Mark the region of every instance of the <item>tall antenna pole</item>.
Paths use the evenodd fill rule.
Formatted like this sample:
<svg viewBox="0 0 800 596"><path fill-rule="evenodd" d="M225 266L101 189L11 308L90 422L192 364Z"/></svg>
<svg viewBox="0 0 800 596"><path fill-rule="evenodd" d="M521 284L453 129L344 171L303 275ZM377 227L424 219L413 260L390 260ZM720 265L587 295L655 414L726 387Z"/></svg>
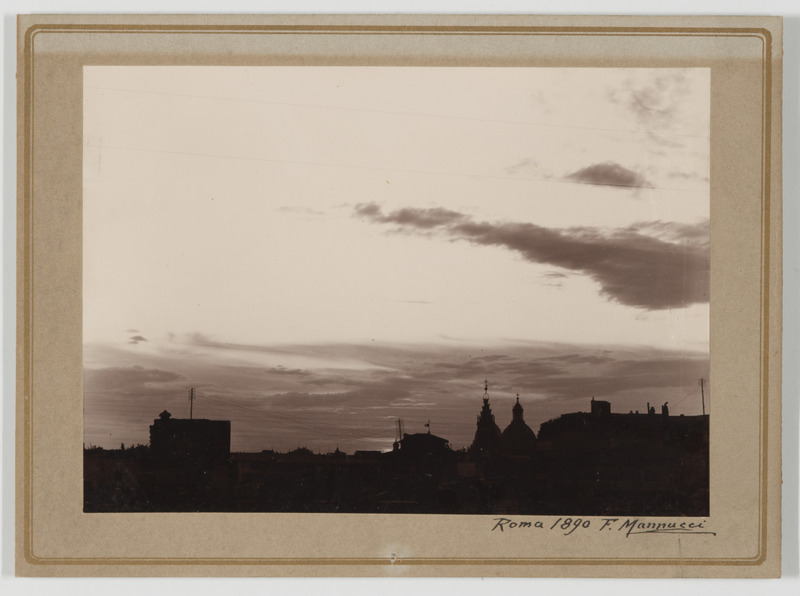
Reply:
<svg viewBox="0 0 800 596"><path fill-rule="evenodd" d="M192 387L190 390L189 398L190 404L190 420L192 420L193 412L194 389L193 387Z"/></svg>
<svg viewBox="0 0 800 596"><path fill-rule="evenodd" d="M705 414L704 393L704 379L700 378L701 397L702 405L702 412L704 416Z"/></svg>

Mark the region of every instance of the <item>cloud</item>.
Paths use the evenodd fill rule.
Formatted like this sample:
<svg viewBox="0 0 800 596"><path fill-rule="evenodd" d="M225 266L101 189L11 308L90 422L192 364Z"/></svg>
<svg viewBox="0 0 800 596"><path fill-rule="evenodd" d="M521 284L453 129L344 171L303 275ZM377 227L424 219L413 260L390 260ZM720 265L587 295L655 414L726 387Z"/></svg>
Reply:
<svg viewBox="0 0 800 596"><path fill-rule="evenodd" d="M676 171L667 173L668 178L675 179L691 181L708 182L709 180L707 176L698 174L693 172L691 173Z"/></svg>
<svg viewBox="0 0 800 596"><path fill-rule="evenodd" d="M607 162L594 164L580 169L565 176L565 179L570 180L584 184L588 184L623 187L643 188L649 188L653 186L639 173L626 168L619 164L609 161Z"/></svg>
<svg viewBox="0 0 800 596"><path fill-rule="evenodd" d="M628 106L638 115L643 118L659 120L665 120L669 118L673 112L673 106L669 105L667 96L663 84L663 79L658 79L655 84L636 89L631 89L629 97Z"/></svg>
<svg viewBox="0 0 800 596"><path fill-rule="evenodd" d="M564 273L553 271L549 271L539 276L544 280L543 285L548 287L561 288L565 286L565 280L570 276Z"/></svg>
<svg viewBox="0 0 800 596"><path fill-rule="evenodd" d="M667 138L655 133L649 132L647 134L647 139L653 144L660 147L670 149L682 149L686 147L686 143L684 139ZM653 153L659 155L667 155L667 152L654 150Z"/></svg>
<svg viewBox="0 0 800 596"><path fill-rule="evenodd" d="M451 240L467 241L474 245L502 247L516 252L529 262L551 265L587 275L599 284L601 293L621 304L649 310L679 308L698 303L707 303L709 299L709 258L706 222L694 225L658 221L612 230L588 227L561 229L547 228L529 223L498 223L476 222L464 214L442 209L425 209L407 208L384 215L378 204L358 204L354 214L377 223L395 223L406 233L437 232Z"/></svg>
<svg viewBox="0 0 800 596"><path fill-rule="evenodd" d="M306 216L310 219L315 219L326 215L323 211L301 206L282 206L277 209L278 212L298 215L301 216Z"/></svg>
<svg viewBox="0 0 800 596"><path fill-rule="evenodd" d="M509 175L514 175L521 171L524 172L528 171L532 171L537 172L539 167L537 163L533 160L529 158L521 160L514 164L505 168L504 172Z"/></svg>
<svg viewBox="0 0 800 596"><path fill-rule="evenodd" d="M114 367L98 369L85 369L84 374L84 383L92 387L99 386L110 391L124 389L128 392L139 391L154 384L161 384L181 380L182 376L174 372L155 369L147 369L141 366L133 366L129 367Z"/></svg>
<svg viewBox="0 0 800 596"><path fill-rule="evenodd" d="M379 206L374 203L356 205L355 211L356 215L381 223L395 223L400 225L414 227L420 229L430 229L460 221L464 221L468 219L466 215L453 211L441 208L418 209L414 208L406 208L398 210L387 216L383 215Z"/></svg>
<svg viewBox="0 0 800 596"><path fill-rule="evenodd" d="M691 74L690 70L674 70L670 69L655 77L644 76L640 73L634 73L621 85L609 90L608 95L609 100L623 107L637 122L641 128L651 133L676 132L676 128L686 125L686 111L691 109L694 104L693 97L698 91L698 73ZM678 138L669 140L653 136L650 140L658 140L676 148L684 145ZM707 130L693 132L707 134Z"/></svg>
<svg viewBox="0 0 800 596"><path fill-rule="evenodd" d="M141 342L147 342L148 340L144 337L140 335L136 335L129 338L129 343L133 344L137 344Z"/></svg>
<svg viewBox="0 0 800 596"><path fill-rule="evenodd" d="M626 230L633 233L642 233L653 236L668 242L677 243L690 243L702 248L708 249L709 245L709 221L705 220L694 224L686 224L674 222L665 222L661 221L651 222L639 222L629 226Z"/></svg>

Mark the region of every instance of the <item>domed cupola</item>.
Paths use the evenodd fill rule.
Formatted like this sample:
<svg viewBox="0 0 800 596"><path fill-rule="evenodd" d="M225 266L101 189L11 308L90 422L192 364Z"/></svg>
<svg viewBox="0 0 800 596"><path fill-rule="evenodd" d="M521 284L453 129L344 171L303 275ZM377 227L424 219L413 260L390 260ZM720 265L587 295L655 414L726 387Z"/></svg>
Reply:
<svg viewBox="0 0 800 596"><path fill-rule="evenodd" d="M519 401L519 395L517 395L517 400L512 409L512 421L502 433L502 449L504 453L511 455L530 455L536 450L536 437L534 432L525 422L523 416L523 408Z"/></svg>

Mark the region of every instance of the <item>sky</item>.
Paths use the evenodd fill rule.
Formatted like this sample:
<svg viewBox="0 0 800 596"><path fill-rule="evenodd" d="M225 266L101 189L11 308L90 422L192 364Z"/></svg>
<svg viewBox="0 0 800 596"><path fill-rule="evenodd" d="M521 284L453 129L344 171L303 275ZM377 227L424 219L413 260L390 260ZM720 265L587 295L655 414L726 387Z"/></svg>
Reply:
<svg viewBox="0 0 800 596"><path fill-rule="evenodd" d="M409 433L430 430L460 448L471 443L486 378L497 423L504 429L518 393L530 427L566 412L587 411L591 397L611 401L613 411L626 413L669 401L671 413L700 414L699 377L708 378L709 300L709 143L710 85L708 69L640 69L303 67L86 67L84 73L84 436L87 445L147 444L149 423L165 408L177 417L188 417L188 389L195 386L194 416L231 420L233 450L310 448L320 451L391 448L399 417Z"/></svg>

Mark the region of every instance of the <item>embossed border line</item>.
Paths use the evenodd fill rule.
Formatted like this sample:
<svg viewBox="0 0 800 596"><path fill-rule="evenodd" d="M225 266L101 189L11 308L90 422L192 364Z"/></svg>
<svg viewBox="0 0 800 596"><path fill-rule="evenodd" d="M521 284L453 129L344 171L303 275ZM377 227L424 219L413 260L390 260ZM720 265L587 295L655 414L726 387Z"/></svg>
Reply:
<svg viewBox="0 0 800 596"><path fill-rule="evenodd" d="M24 556L28 563L35 565L145 565L178 566L216 565L241 566L276 565L294 566L469 565L542 565L755 566L764 562L767 554L768 423L770 291L770 215L772 131L772 34L765 28L732 27L497 26L267 25L41 24L31 26L25 31L23 52L24 94L23 117L23 150L24 168L21 206L22 220L22 236L19 240L23 258L20 274L24 297L21 316L18 355L24 360L17 394L23 397L24 452L23 457L24 496L23 508ZM731 37L760 39L762 43L762 114L761 251L760 338L759 499L758 553L752 558L578 558L540 558L518 557L478 558L406 558L391 560L387 558L168 558L46 558L33 554L32 489L33 415L33 293L34 241L33 216L34 46L35 36L48 33L220 34L291 35L460 35L588 36Z"/></svg>

